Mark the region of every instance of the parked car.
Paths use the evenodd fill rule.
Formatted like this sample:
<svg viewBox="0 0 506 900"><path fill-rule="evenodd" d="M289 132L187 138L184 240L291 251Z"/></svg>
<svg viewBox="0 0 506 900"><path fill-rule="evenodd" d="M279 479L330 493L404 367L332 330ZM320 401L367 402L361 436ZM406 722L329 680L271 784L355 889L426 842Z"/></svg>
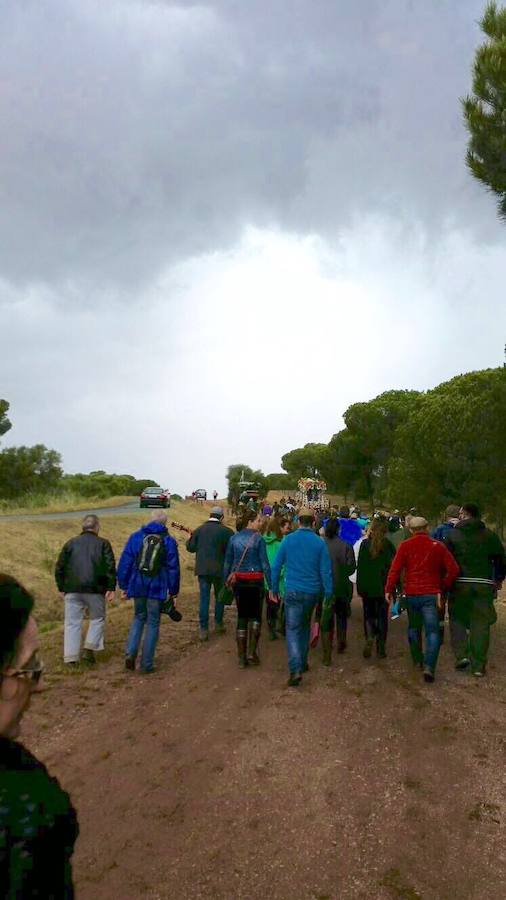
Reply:
<svg viewBox="0 0 506 900"><path fill-rule="evenodd" d="M148 487L140 494L140 508L154 506L159 506L165 508L170 507L170 493L160 487Z"/></svg>
<svg viewBox="0 0 506 900"><path fill-rule="evenodd" d="M194 493L194 498L198 500L202 500L206 501L207 499L207 491L204 489L197 489Z"/></svg>

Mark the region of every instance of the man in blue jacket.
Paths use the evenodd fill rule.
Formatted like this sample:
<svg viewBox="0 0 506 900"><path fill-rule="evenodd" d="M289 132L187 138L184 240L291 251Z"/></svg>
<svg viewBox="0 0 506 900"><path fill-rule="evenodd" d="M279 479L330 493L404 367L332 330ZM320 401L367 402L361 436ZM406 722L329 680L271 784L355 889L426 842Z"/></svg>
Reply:
<svg viewBox="0 0 506 900"><path fill-rule="evenodd" d="M333 588L331 560L326 544L313 530L314 520L314 512L310 509L302 508L299 513L299 526L297 531L287 535L282 542L272 567L272 590L274 595L279 595L279 582L281 570L285 566L285 607L286 637L289 672L289 686L299 686L302 681L302 673L308 669L307 660L308 656L311 618L317 602L324 596L325 600L324 607L329 607L333 602Z"/></svg>
<svg viewBox="0 0 506 900"><path fill-rule="evenodd" d="M145 675L154 672L154 655L158 639L161 613L163 604L166 600L174 601L179 592L180 580L180 568L177 544L174 538L169 535L166 526L167 516L163 508L152 511L151 521L129 537L120 559L118 569L118 582L125 598L129 597L134 599L134 616L126 646L125 667L130 670L134 670L137 656L144 629L146 627L139 670Z"/></svg>

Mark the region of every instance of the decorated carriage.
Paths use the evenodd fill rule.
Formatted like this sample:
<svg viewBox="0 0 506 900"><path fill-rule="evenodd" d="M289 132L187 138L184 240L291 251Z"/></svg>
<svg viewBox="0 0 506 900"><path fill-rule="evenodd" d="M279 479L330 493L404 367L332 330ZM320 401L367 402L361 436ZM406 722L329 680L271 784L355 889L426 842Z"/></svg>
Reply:
<svg viewBox="0 0 506 900"><path fill-rule="evenodd" d="M330 501L326 496L327 486L325 481L317 478L306 477L300 479L298 483L298 488L297 501L304 506L314 509L327 509L330 505Z"/></svg>

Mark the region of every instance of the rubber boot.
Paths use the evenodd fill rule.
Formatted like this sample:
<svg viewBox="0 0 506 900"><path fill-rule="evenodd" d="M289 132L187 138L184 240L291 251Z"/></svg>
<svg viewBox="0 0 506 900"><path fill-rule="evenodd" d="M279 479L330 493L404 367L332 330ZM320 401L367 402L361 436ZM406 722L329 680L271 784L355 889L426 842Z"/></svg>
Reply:
<svg viewBox="0 0 506 900"><path fill-rule="evenodd" d="M321 637L323 654L322 659L323 665L327 666L331 666L332 646L332 632L321 632Z"/></svg>
<svg viewBox="0 0 506 900"><path fill-rule="evenodd" d="M384 639L378 636L376 639L376 654L378 658L383 659L387 656L386 652L385 643Z"/></svg>
<svg viewBox="0 0 506 900"><path fill-rule="evenodd" d="M246 629L237 629L236 635L237 643L238 657L239 667L244 669L247 665L246 651L247 645L247 633Z"/></svg>
<svg viewBox="0 0 506 900"><path fill-rule="evenodd" d="M260 635L261 623L253 620L250 624L248 659L248 663L252 665L259 665L260 661L258 653L258 646Z"/></svg>

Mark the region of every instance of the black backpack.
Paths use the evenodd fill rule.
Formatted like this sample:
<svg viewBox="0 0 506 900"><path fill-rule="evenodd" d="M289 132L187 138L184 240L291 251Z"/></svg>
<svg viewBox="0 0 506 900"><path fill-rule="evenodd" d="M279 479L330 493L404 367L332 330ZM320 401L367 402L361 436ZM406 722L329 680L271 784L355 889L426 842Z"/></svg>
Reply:
<svg viewBox="0 0 506 900"><path fill-rule="evenodd" d="M159 573L165 560L165 546L164 541L165 535L161 534L149 534L144 536L141 548L137 557L137 566L139 571L142 576L153 578Z"/></svg>

